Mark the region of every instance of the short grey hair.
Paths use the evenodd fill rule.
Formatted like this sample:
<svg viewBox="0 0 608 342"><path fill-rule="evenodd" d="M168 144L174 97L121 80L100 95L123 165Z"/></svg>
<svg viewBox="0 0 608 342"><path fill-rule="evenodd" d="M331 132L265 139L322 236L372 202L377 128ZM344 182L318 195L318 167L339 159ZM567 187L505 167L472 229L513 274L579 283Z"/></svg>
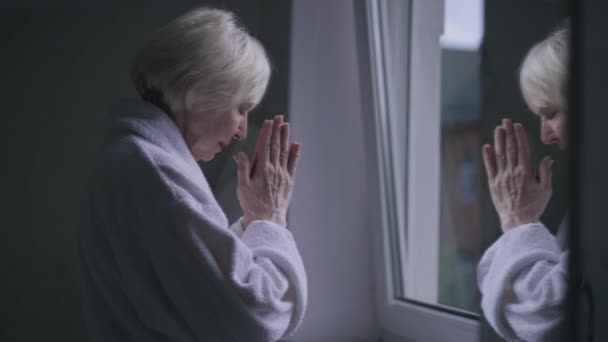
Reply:
<svg viewBox="0 0 608 342"><path fill-rule="evenodd" d="M260 102L266 90L271 72L269 59L261 43L249 34L238 24L234 14L227 11L202 7L193 9L154 32L147 42L137 53L132 63L131 78L140 96L145 99L151 93L155 93L172 113L194 109L186 107L196 106L200 111L226 109L245 103L256 105Z"/></svg>
<svg viewBox="0 0 608 342"><path fill-rule="evenodd" d="M544 106L549 105L559 110L564 111L568 111L568 94L569 78L568 74L569 62L569 47L570 31L568 22L561 27L550 34L547 38L533 46L527 54L521 66L519 79L521 91L528 106L532 111L538 114L538 110Z"/></svg>

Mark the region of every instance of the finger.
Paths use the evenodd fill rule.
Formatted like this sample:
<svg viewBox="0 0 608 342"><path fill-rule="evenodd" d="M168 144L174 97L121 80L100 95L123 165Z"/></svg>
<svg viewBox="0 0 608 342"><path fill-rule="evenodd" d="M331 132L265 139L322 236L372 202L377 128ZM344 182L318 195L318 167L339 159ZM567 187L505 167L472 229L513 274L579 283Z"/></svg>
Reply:
<svg viewBox="0 0 608 342"><path fill-rule="evenodd" d="M268 119L265 123L265 127L263 127L263 135L261 132L259 139L262 140L257 162L256 167L256 171L261 171L260 168L264 167L264 165L268 163L270 159L270 143L272 132L273 121Z"/></svg>
<svg viewBox="0 0 608 342"><path fill-rule="evenodd" d="M300 156L301 146L299 143L292 143L290 147L289 154L289 156L287 164L287 169L289 174L293 177L295 177L298 161Z"/></svg>
<svg viewBox="0 0 608 342"><path fill-rule="evenodd" d="M533 171L532 165L530 148L527 136L525 129L522 124L516 123L514 126L516 141L517 139L517 150L518 158L517 158L519 165L521 165L526 175L533 175Z"/></svg>
<svg viewBox="0 0 608 342"><path fill-rule="evenodd" d="M252 178L254 175L257 168L258 160L257 155L254 155L254 159L251 161L249 174L249 178Z"/></svg>
<svg viewBox="0 0 608 342"><path fill-rule="evenodd" d="M243 152L240 152L233 157L237 165L237 171L238 187L249 186L250 176L250 165L249 161L247 157Z"/></svg>
<svg viewBox="0 0 608 342"><path fill-rule="evenodd" d="M551 190L552 186L552 166L554 161L549 156L545 156L541 162L539 168L539 180L541 188L547 190Z"/></svg>
<svg viewBox="0 0 608 342"><path fill-rule="evenodd" d="M499 172L503 171L506 167L505 144L505 130L500 125L495 129L494 136L494 149L496 160L496 167L497 165L496 171Z"/></svg>
<svg viewBox="0 0 608 342"><path fill-rule="evenodd" d="M505 130L505 140L506 166L509 168L515 168L518 162L517 157L517 146L516 144L514 130L512 121L508 119L503 119L503 127Z"/></svg>
<svg viewBox="0 0 608 342"><path fill-rule="evenodd" d="M289 155L289 146L290 148L289 141L290 127L288 123L284 123L281 127L281 132L280 154L279 161L282 167L286 167Z"/></svg>
<svg viewBox="0 0 608 342"><path fill-rule="evenodd" d="M264 120L261 125L257 140L253 158L252 157L253 162L252 165L258 160L264 147L265 139L265 137L267 133L269 122L269 120Z"/></svg>
<svg viewBox="0 0 608 342"><path fill-rule="evenodd" d="M492 146L488 144L487 144L482 147L482 154L486 171L487 175L488 175L488 179L493 179L496 175L496 162L495 160Z"/></svg>
<svg viewBox="0 0 608 342"><path fill-rule="evenodd" d="M276 116L273 121L273 126L271 138L270 143L270 162L274 164L279 164L280 144L280 135L281 127L283 123L283 116Z"/></svg>

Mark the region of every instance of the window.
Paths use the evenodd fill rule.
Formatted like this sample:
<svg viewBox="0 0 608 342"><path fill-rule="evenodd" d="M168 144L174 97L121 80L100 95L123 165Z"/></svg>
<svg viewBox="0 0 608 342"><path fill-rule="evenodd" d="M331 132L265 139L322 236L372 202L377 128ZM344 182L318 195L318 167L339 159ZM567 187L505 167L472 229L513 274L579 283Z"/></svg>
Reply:
<svg viewBox="0 0 608 342"><path fill-rule="evenodd" d="M424 341L477 341L479 324L476 312L479 300L475 280L475 268L479 255L479 128L479 43L481 39L481 0L460 1L428 0L393 1L389 0L367 0L365 11L374 116L383 233L376 243L380 321L387 334ZM477 16L472 16L465 3L476 10ZM468 17L463 19L457 15L464 10Z"/></svg>
<svg viewBox="0 0 608 342"><path fill-rule="evenodd" d="M469 312L476 312L480 298L477 290L475 269L482 252L480 215L481 179L480 130L481 108L481 77L480 73L483 0L446 0L445 4L444 17L444 32L440 39L441 45L441 125L440 129L441 141L440 168L441 172L439 240L439 259L438 294L437 303Z"/></svg>

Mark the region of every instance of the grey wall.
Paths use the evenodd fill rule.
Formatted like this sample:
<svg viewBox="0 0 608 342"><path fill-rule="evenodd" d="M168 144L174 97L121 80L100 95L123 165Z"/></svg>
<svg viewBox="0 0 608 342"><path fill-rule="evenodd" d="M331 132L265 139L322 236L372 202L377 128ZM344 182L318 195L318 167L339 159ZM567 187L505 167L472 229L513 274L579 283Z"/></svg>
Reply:
<svg viewBox="0 0 608 342"><path fill-rule="evenodd" d="M369 200L366 196L366 177L368 170L367 160L375 160L375 156L366 154L364 142L365 130L364 121L372 114L361 112L353 1L296 0L293 6L293 14L290 86L290 110L295 135L304 145L298 172L293 202L290 213L290 222L307 268L309 283L309 301L308 312L301 329L296 335L294 341L330 341L334 342L377 341L380 335L375 317L371 249L372 234L379 234L380 227L368 226Z"/></svg>
<svg viewBox="0 0 608 342"><path fill-rule="evenodd" d="M85 5L77 1L30 1L23 2L10 1L0 4L0 28L3 34L0 64L2 79L0 83L2 134L5 183L2 199L3 210L0 243L0 341L84 341L84 329L80 311L76 241L82 190L101 135L101 128L108 106L118 97L134 95L128 77L129 63L134 51L150 31L195 5L214 4L236 11L249 29L261 39L273 58L275 69L268 95L257 113L252 113L253 132L261 114L287 112L287 79L290 1L192 1L180 1L123 5L110 1L87 1ZM233 171L232 160L224 155L214 163L205 166L214 185L221 182L220 175ZM224 203L234 203L234 192L221 196ZM249 140L230 149L248 149Z"/></svg>

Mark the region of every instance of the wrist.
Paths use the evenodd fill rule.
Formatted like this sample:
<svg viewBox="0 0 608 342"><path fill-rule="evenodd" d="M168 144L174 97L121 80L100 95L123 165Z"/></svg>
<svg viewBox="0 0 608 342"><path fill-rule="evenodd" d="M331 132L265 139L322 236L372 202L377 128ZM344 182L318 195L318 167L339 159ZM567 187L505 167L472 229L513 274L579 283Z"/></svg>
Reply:
<svg viewBox="0 0 608 342"><path fill-rule="evenodd" d="M240 222L243 230L243 232L252 221L251 219L248 219L245 215L241 220Z"/></svg>
<svg viewBox="0 0 608 342"><path fill-rule="evenodd" d="M265 216L260 215L252 216L245 215L241 221L244 230L251 222L258 220L264 220L269 221L275 223L284 227L286 227L286 215L278 214L274 214L272 215Z"/></svg>
<svg viewBox="0 0 608 342"><path fill-rule="evenodd" d="M502 231L506 233L508 231L523 225L533 223L538 221L538 219L524 218L520 218L511 216L509 217L502 217L500 218L501 226Z"/></svg>
<svg viewBox="0 0 608 342"><path fill-rule="evenodd" d="M272 220L271 221L278 224L279 225L285 227L287 226L286 222L286 218L283 216L279 216L281 217L277 217Z"/></svg>

